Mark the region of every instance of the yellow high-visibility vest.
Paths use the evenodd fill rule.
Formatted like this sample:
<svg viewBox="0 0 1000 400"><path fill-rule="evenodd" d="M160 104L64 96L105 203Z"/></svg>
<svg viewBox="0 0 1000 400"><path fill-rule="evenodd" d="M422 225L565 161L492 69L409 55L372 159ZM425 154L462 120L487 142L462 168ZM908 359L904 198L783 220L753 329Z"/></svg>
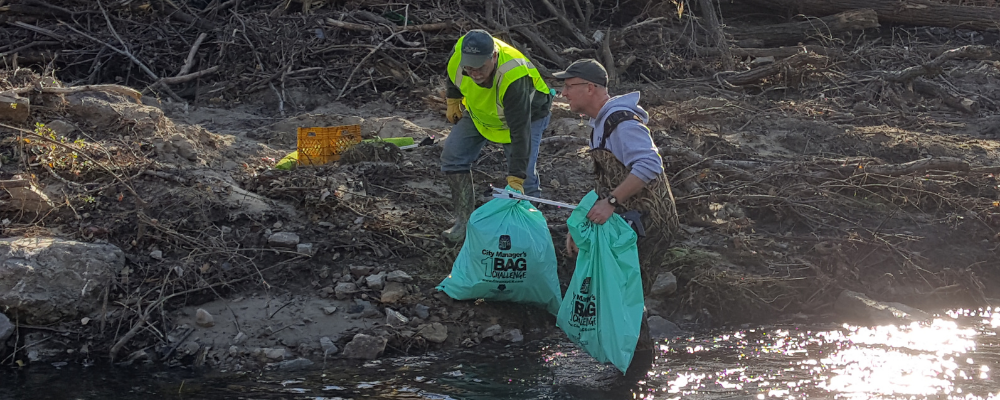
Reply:
<svg viewBox="0 0 1000 400"><path fill-rule="evenodd" d="M484 88L475 83L473 79L463 74L460 64L462 43L464 36L455 44L454 52L448 64L449 79L458 87L464 97L463 102L480 134L488 140L498 143L511 143L510 132L504 113L503 104L504 94L511 83L527 75L531 77L537 91L546 94L551 92L534 66L523 54L513 47L495 38L494 42L499 54L493 85L489 88ZM532 91L532 96L538 94Z"/></svg>

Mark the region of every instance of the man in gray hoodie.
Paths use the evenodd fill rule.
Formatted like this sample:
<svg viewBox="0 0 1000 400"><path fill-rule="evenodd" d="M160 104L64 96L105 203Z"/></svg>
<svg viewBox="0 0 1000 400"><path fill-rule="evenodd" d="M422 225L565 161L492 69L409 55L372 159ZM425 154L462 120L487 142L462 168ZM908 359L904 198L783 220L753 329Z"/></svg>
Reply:
<svg viewBox="0 0 1000 400"><path fill-rule="evenodd" d="M555 73L554 77L565 80L561 95L569 101L570 110L590 116L590 125L593 129L590 145L595 167L597 192L601 197L586 216L595 224L604 224L615 211L635 210L640 213L644 232L639 232L638 248L643 291L647 297L668 249L679 228L679 224L673 197L665 175L661 158L647 126L648 114L639 104L639 91L613 97L607 92L608 75L604 67L594 59L582 59L573 63L564 71ZM653 343L649 336L648 326L643 318L640 336L628 375L645 371L652 361ZM567 252L574 257L578 251L571 235L567 235Z"/></svg>

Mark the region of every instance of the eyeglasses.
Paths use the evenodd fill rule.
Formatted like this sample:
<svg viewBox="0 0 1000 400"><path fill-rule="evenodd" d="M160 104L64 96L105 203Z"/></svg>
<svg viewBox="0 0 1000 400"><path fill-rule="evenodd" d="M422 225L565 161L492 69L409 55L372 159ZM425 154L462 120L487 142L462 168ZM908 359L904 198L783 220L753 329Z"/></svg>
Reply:
<svg viewBox="0 0 1000 400"><path fill-rule="evenodd" d="M477 68L466 66L463 67L463 70L467 73L477 73L481 75L483 75L487 72L489 71L488 67L491 67L488 62L482 66Z"/></svg>
<svg viewBox="0 0 1000 400"><path fill-rule="evenodd" d="M586 85L593 84L590 82L578 82L580 83L564 84L563 86L560 91L560 92L564 91L568 88L574 86L582 85Z"/></svg>

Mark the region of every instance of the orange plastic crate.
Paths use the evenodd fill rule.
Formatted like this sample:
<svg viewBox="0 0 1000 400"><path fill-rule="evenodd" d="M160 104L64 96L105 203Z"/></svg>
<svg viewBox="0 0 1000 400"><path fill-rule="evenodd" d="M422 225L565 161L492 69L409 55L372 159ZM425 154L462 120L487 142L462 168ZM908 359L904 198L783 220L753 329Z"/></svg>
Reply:
<svg viewBox="0 0 1000 400"><path fill-rule="evenodd" d="M325 127L297 128L297 159L298 165L322 165L339 160L341 152L353 145L361 142L360 125L343 125L345 126Z"/></svg>

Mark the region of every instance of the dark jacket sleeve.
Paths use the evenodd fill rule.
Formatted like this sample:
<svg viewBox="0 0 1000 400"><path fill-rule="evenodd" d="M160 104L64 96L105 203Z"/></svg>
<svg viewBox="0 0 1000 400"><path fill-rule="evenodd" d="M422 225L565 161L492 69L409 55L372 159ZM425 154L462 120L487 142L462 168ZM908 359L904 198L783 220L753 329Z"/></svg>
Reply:
<svg viewBox="0 0 1000 400"><path fill-rule="evenodd" d="M530 141L531 105L532 95L535 90L531 76L526 76L518 79L509 85L504 95L503 103L504 113L511 134L511 153L508 157L509 162L508 169L508 174L523 179L527 177L527 169L530 153Z"/></svg>
<svg viewBox="0 0 1000 400"><path fill-rule="evenodd" d="M460 90L450 79L446 79L446 97L450 99L460 99L464 97Z"/></svg>

